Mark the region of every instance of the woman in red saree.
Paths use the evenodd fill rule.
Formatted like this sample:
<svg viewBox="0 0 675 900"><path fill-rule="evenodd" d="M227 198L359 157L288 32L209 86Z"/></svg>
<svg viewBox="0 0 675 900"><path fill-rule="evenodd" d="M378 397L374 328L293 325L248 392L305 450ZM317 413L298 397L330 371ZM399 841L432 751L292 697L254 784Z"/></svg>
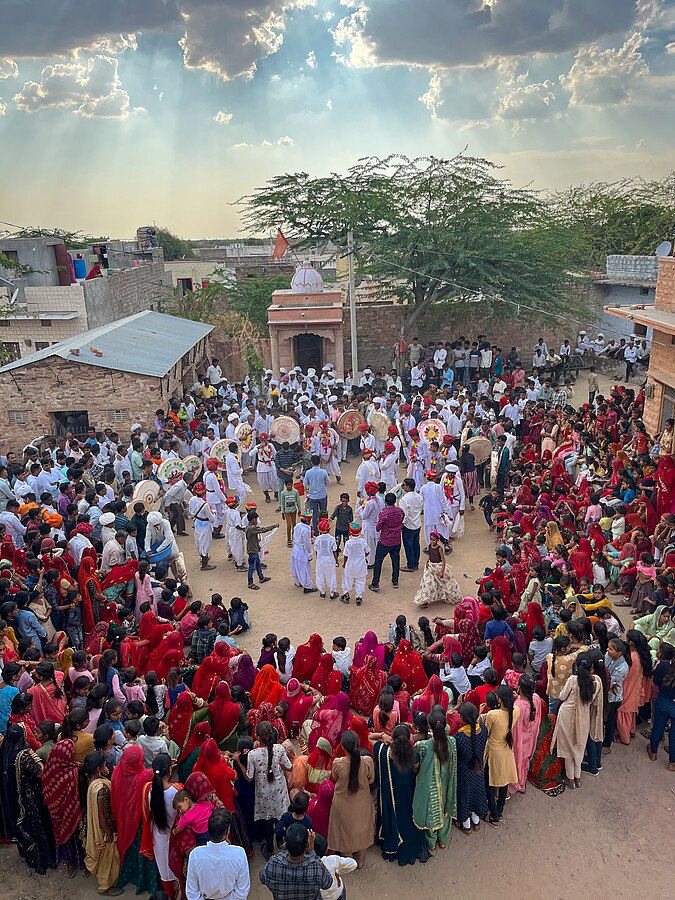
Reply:
<svg viewBox="0 0 675 900"><path fill-rule="evenodd" d="M373 656L377 662L378 668L385 669L385 659L386 649L384 645L378 641L376 633L372 631L367 631L363 638L356 642L354 650L353 664L357 667L364 665L365 656Z"/></svg>
<svg viewBox="0 0 675 900"><path fill-rule="evenodd" d="M185 663L183 634L179 631L171 631L162 635L161 639L153 651L149 654L147 662L147 671L154 671L160 681L165 681L171 668L179 668Z"/></svg>
<svg viewBox="0 0 675 900"><path fill-rule="evenodd" d="M320 635L314 633L310 637L307 643L300 645L297 649L293 664L293 677L297 678L300 682L309 681L314 673L320 661L323 648L323 641Z"/></svg>
<svg viewBox="0 0 675 900"><path fill-rule="evenodd" d="M266 702L276 705L279 701L283 693L283 687L280 683L280 676L277 670L271 665L265 665L259 672L251 691L251 698L254 706L260 706L261 703Z"/></svg>
<svg viewBox="0 0 675 900"><path fill-rule="evenodd" d="M275 714L275 708L270 702L262 702L260 706L250 711L247 718L248 722L252 727L252 737L255 742L257 739L256 731L261 722L267 722L277 729L279 736L279 744L288 739L288 733L284 721Z"/></svg>
<svg viewBox="0 0 675 900"><path fill-rule="evenodd" d="M492 666L497 672L498 678L498 683L501 683L507 670L512 667L511 648L508 639L503 635L499 635L490 642L490 651Z"/></svg>
<svg viewBox="0 0 675 900"><path fill-rule="evenodd" d="M350 690L349 695L353 709L358 713L365 716L370 716L379 698L381 691L387 680L387 674L379 669L376 658L368 655L361 667L354 666L350 667Z"/></svg>
<svg viewBox="0 0 675 900"><path fill-rule="evenodd" d="M193 692L203 699L207 701L220 681L232 682L232 672L229 666L229 660L237 652L226 642L221 641L215 644L213 652L203 660L198 668L193 681L192 688Z"/></svg>
<svg viewBox="0 0 675 900"><path fill-rule="evenodd" d="M662 455L659 460L655 475L657 484L657 493L656 512L659 517L675 513L675 462L672 456L666 456Z"/></svg>
<svg viewBox="0 0 675 900"><path fill-rule="evenodd" d="M318 738L316 747L309 755L307 762L307 788L312 793L317 793L322 783L330 779L333 754L333 748L329 741L325 738Z"/></svg>
<svg viewBox="0 0 675 900"><path fill-rule="evenodd" d="M437 705L441 705L446 712L450 701L444 689L441 681L438 675L432 675L426 688L422 694L413 701L412 705L411 716L416 711L421 711L428 715L430 714L432 706Z"/></svg>
<svg viewBox="0 0 675 900"><path fill-rule="evenodd" d="M32 715L36 722L51 721L59 727L67 713L67 699L61 686L63 682L63 673L55 670L54 666L51 662L44 660L37 664L34 675L37 683L28 689L27 693L33 699Z"/></svg>
<svg viewBox="0 0 675 900"><path fill-rule="evenodd" d="M541 605L535 601L528 602L526 622L528 646L533 639L533 631L535 627L540 626L546 634L546 626L543 611Z"/></svg>
<svg viewBox="0 0 675 900"><path fill-rule="evenodd" d="M319 663L310 681L310 686L316 690L324 696L335 695L340 691L342 683L342 678L341 674L334 666L334 660L331 654L323 654Z"/></svg>
<svg viewBox="0 0 675 900"><path fill-rule="evenodd" d="M69 876L75 874L77 868L84 868L84 856L82 847L77 833L82 814L78 790L78 776L80 767L75 761L75 745L71 739L62 739L54 746L44 766L42 779L44 800L52 823L57 853L57 864L62 861L66 864Z"/></svg>
<svg viewBox="0 0 675 900"><path fill-rule="evenodd" d="M390 669L390 674L398 674L402 679L408 692L411 696L420 692L427 686L428 677L425 673L421 655L412 649L410 642L405 639L400 642ZM446 635L444 642L448 639Z"/></svg>
<svg viewBox="0 0 675 900"><path fill-rule="evenodd" d="M482 643L476 624L464 614L456 625L456 636L461 646L461 653L463 660L465 666L470 664L474 654L475 648Z"/></svg>
<svg viewBox="0 0 675 900"><path fill-rule="evenodd" d="M154 613L150 609L142 617L138 633L138 641L131 642L130 649L132 664L140 674L144 674L148 669L148 660L150 655L159 645L163 636L173 630L172 624L168 623L161 624Z"/></svg>
<svg viewBox="0 0 675 900"><path fill-rule="evenodd" d="M96 552L93 548L87 548L83 551L78 574L78 582L82 604L82 615L84 632L87 633L91 631L96 623L102 619L101 609L106 600L103 594L101 584L96 574L97 559Z"/></svg>
<svg viewBox="0 0 675 900"><path fill-rule="evenodd" d="M173 741L182 749L185 747L192 727L193 705L193 700L190 692L184 691L179 694L174 704L169 713L168 722L169 737Z"/></svg>
<svg viewBox="0 0 675 900"><path fill-rule="evenodd" d="M597 522L589 525L588 534L590 540L591 540L596 552L600 552L604 547L606 545L607 541L598 523Z"/></svg>
<svg viewBox="0 0 675 900"><path fill-rule="evenodd" d="M287 683L283 694L280 700L288 704L288 709L285 716L285 722L288 730L296 735L306 718L314 701L314 696L310 693L305 693L303 687L297 679L291 678Z"/></svg>
<svg viewBox="0 0 675 900"><path fill-rule="evenodd" d="M198 753L202 746L212 735L211 725L204 721L199 723L195 726L178 758L178 769L179 781L184 782L193 769L197 759Z"/></svg>
<svg viewBox="0 0 675 900"><path fill-rule="evenodd" d="M569 562L573 568L578 584L579 578L588 578L591 583L593 582L593 571L591 558L580 549L571 552L569 555Z"/></svg>
<svg viewBox="0 0 675 900"><path fill-rule="evenodd" d="M187 871L187 862L189 853L196 845L197 841L196 836L190 827L180 829L180 815L178 815L174 823L169 843L169 865L181 884L182 895L185 896L185 879ZM222 806L209 780L203 772L193 772L186 781L185 788L195 803L206 803L210 806L212 811Z"/></svg>
<svg viewBox="0 0 675 900"><path fill-rule="evenodd" d="M226 809L234 813L234 798L233 783L237 777L235 771L224 759L214 739L210 738L202 746L192 774L203 773L209 781L216 795Z"/></svg>
<svg viewBox="0 0 675 900"><path fill-rule="evenodd" d="M318 789L316 797L310 801L309 807L307 813L312 823L312 827L315 832L325 837L328 833L329 820L335 787L334 782L329 778L322 782Z"/></svg>
<svg viewBox="0 0 675 900"><path fill-rule="evenodd" d="M117 839L121 867L123 864L125 855L133 843L140 826L142 813L141 803L143 786L153 778L152 769L145 768L143 748L137 744L127 747L123 752L119 762L114 768L111 779L111 804L114 819L117 825Z"/></svg>
<svg viewBox="0 0 675 900"><path fill-rule="evenodd" d="M219 746L235 734L241 718L241 705L231 700L230 686L224 681L217 685L214 699L209 705L209 713L212 737Z"/></svg>
<svg viewBox="0 0 675 900"><path fill-rule="evenodd" d="M319 736L327 739L333 747L338 746L343 732L348 729L348 725L351 718L349 696L340 690L335 696L328 697L325 702L314 715L308 739L308 749L310 753L315 747Z"/></svg>

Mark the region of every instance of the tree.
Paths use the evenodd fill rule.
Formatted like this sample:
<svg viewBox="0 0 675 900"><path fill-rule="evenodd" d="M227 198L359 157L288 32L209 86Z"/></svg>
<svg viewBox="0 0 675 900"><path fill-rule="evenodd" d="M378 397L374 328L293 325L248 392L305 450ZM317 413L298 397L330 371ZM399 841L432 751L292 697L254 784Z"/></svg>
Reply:
<svg viewBox="0 0 675 900"><path fill-rule="evenodd" d="M19 231L12 236L16 238L26 238L49 237L55 238L61 240L69 250L78 250L87 249L95 239L92 236L86 235L79 231L75 232L70 231L59 228L41 228L27 228Z"/></svg>
<svg viewBox="0 0 675 900"><path fill-rule="evenodd" d="M178 237L165 228L156 228L156 234L159 246L162 248L165 260L169 261L174 260L188 258L193 258L193 254L189 242Z"/></svg>
<svg viewBox="0 0 675 900"><path fill-rule="evenodd" d="M276 276L245 278L239 279L232 287L228 286L225 292L226 303L231 310L245 317L258 331L260 335L268 336L267 311L272 301L272 293L276 290L286 290L290 287L289 276Z"/></svg>
<svg viewBox="0 0 675 900"><path fill-rule="evenodd" d="M345 246L347 230L354 231L360 273L371 273L388 295L409 306L402 332L410 334L419 318L436 305L478 302L485 317L503 317L527 314L570 312L570 295L567 263L576 233L565 226L557 209L534 190L514 188L510 182L498 176L497 165L461 154L449 160L430 157L411 160L403 156L364 159L341 175L312 179L305 173L279 175L242 200L244 222L258 231L280 226L299 248L321 239Z"/></svg>
<svg viewBox="0 0 675 900"><path fill-rule="evenodd" d="M640 178L627 179L610 183L597 182L573 187L554 195L552 203L557 207L560 217L573 235L573 244L578 249L573 264L586 268L605 271L605 256L615 254L654 255L656 247L664 240L674 241L675 235L675 171L662 181L646 181Z"/></svg>

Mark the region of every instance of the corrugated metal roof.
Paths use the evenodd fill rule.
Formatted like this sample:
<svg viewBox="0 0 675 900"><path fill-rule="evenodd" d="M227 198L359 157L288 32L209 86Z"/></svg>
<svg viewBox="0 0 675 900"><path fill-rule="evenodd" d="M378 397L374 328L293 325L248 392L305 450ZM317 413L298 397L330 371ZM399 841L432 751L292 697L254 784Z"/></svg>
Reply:
<svg viewBox="0 0 675 900"><path fill-rule="evenodd" d="M86 331L1 367L0 373L12 370L55 357L85 365L162 378L196 344L213 331L214 326L150 311L144 311L104 326ZM102 352L100 357L91 351L91 347ZM79 354L70 353L71 349L79 349Z"/></svg>

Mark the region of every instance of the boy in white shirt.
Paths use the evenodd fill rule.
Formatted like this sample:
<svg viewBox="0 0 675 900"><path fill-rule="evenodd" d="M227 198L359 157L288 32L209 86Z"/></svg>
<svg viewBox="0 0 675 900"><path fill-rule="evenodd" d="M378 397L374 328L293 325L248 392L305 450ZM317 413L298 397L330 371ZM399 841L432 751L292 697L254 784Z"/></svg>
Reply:
<svg viewBox="0 0 675 900"><path fill-rule="evenodd" d="M367 567L368 545L366 541L361 535L362 528L360 523L352 522L349 529L350 537L344 545L343 554L344 554L342 584L343 593L340 597L341 602L350 603L351 588L355 587L356 597L356 605L361 606L368 573Z"/></svg>
<svg viewBox="0 0 675 900"><path fill-rule="evenodd" d="M337 551L337 544L335 538L330 533L330 521L326 519L321 519L318 524L319 534L315 540L314 547L316 562L315 572L316 584L322 599L326 598L326 593L330 591L330 599L334 601L338 597L335 559Z"/></svg>
<svg viewBox="0 0 675 900"><path fill-rule="evenodd" d="M333 878L333 883L329 888L320 890L322 900L340 900L346 896L346 889L342 879L343 875L356 870L357 866L356 860L347 856L327 855L327 839L317 832L314 837L314 851Z"/></svg>
<svg viewBox="0 0 675 900"><path fill-rule="evenodd" d="M341 672L344 678L349 678L349 671L352 664L352 649L348 647L346 639L341 635L333 639L332 648L332 654L336 669Z"/></svg>

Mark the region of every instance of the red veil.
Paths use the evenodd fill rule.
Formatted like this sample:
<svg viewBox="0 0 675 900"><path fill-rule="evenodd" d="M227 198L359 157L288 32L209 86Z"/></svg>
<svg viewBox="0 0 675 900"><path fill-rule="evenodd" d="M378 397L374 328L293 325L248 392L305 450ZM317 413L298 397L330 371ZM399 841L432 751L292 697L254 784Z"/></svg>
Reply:
<svg viewBox="0 0 675 900"><path fill-rule="evenodd" d="M390 674L398 674L402 679L408 692L412 695L418 693L426 687L428 679L423 667L421 655L412 649L410 642L405 639L400 642L390 669Z"/></svg>

